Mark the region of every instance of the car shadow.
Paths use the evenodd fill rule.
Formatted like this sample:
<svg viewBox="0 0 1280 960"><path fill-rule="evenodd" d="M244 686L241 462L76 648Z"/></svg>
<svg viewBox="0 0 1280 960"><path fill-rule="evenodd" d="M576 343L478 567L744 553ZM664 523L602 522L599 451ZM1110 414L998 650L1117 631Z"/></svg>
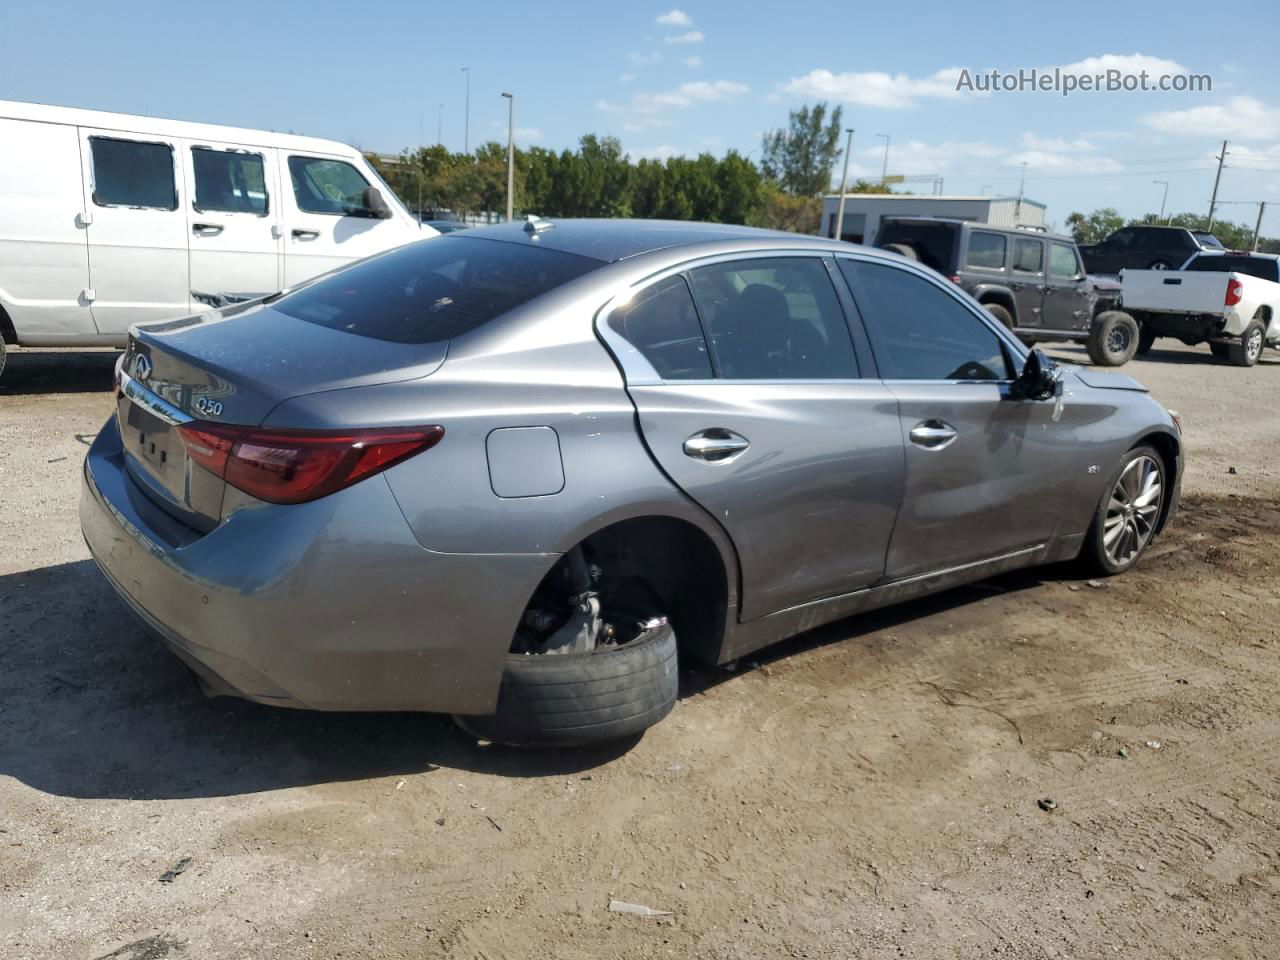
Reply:
<svg viewBox="0 0 1280 960"><path fill-rule="evenodd" d="M0 661L7 666L0 678L0 773L54 796L106 799L184 799L228 796L293 787L456 769L520 778L562 776L598 768L627 753L641 737L590 748L547 750L516 749L478 743L441 715L416 713L327 713L263 706L229 698L206 699L184 664L141 628L89 560L0 576ZM696 696L745 671L1003 593L1035 588L1047 580L1077 579L1075 568L1061 565L1014 573L817 628L744 658L735 674L723 668L693 667L681 671L681 697Z"/></svg>
<svg viewBox="0 0 1280 960"><path fill-rule="evenodd" d="M3 371L0 375L0 396L13 396L68 393L109 392L112 388L114 365L120 354L119 350L17 349L10 348Z"/></svg>

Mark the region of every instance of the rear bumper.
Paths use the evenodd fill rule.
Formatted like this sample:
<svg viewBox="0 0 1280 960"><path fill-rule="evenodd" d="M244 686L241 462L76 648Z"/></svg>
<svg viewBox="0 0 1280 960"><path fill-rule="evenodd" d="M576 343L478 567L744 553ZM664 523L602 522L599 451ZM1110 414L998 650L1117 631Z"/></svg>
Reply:
<svg viewBox="0 0 1280 960"><path fill-rule="evenodd" d="M555 556L438 554L424 549L413 536L384 478L377 476L313 503L282 507L266 504L240 508L206 536L178 527L143 494L127 473L114 417L102 428L86 459L80 513L84 538L97 564L133 611L198 673L207 691L275 705L331 710L408 710L483 714L494 709L505 654L523 607Z"/></svg>

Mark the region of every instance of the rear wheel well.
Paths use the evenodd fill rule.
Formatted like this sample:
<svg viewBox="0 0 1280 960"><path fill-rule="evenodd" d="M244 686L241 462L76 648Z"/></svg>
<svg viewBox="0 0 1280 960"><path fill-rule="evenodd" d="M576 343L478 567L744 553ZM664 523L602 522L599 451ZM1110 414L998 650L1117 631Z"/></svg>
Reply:
<svg viewBox="0 0 1280 960"><path fill-rule="evenodd" d="M1178 480L1177 470L1178 442L1168 434L1162 433L1153 433L1143 438L1135 447L1145 445L1153 447L1160 456L1165 468L1167 488L1171 490L1175 488ZM1162 512L1157 524L1157 532L1163 529L1168 518L1172 499L1166 495L1162 508Z"/></svg>
<svg viewBox="0 0 1280 960"><path fill-rule="evenodd" d="M1270 323L1272 315L1271 307L1262 304L1255 313L1253 319L1261 321L1267 324Z"/></svg>
<svg viewBox="0 0 1280 960"><path fill-rule="evenodd" d="M997 304L1004 307L1016 318L1016 311L1013 298L1010 294L997 290L989 290L981 293L978 298L978 302L983 305L990 304Z"/></svg>
<svg viewBox="0 0 1280 960"><path fill-rule="evenodd" d="M581 546L588 562L601 570L597 587L606 605L601 614L608 621L610 594L620 592L649 600L658 609L635 612L665 615L673 626L681 656L714 664L723 641L728 599L728 586L725 565L713 540L691 523L670 517L649 516L624 520L593 533L574 547L547 573L535 596L564 572L560 569Z"/></svg>

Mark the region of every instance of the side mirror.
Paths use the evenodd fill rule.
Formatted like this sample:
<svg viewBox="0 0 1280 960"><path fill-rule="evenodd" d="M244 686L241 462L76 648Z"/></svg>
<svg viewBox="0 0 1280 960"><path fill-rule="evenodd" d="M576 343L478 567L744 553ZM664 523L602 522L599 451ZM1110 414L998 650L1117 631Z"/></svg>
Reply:
<svg viewBox="0 0 1280 960"><path fill-rule="evenodd" d="M372 217L378 219L389 219L392 215L392 211L378 189L373 186L367 186L363 192L362 199L365 209L369 211Z"/></svg>
<svg viewBox="0 0 1280 960"><path fill-rule="evenodd" d="M1047 400L1057 395L1061 384L1061 372L1053 361L1037 348L1033 348L1028 355L1021 372L1015 382L1016 390L1019 396L1032 400Z"/></svg>

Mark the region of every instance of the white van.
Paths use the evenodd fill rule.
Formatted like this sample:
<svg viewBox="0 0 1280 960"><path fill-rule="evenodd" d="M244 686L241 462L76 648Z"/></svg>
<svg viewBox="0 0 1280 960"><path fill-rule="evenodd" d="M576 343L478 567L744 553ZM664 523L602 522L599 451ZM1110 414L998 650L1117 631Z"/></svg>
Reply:
<svg viewBox="0 0 1280 960"><path fill-rule="evenodd" d="M0 330L4 342L36 346L124 345L130 324L185 315L205 305L222 305L275 292L347 262L438 233L412 217L358 151L337 142L269 132L0 100Z"/></svg>

